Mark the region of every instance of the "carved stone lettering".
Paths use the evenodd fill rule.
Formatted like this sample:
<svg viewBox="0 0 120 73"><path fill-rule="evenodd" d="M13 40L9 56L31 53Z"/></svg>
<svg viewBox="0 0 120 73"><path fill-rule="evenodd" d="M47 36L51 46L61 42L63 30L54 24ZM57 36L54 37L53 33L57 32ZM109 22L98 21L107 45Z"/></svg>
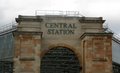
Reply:
<svg viewBox="0 0 120 73"><path fill-rule="evenodd" d="M46 23L45 26L47 29L48 27L47 34L51 35L49 34L54 35L52 34L57 35L68 35L75 34L75 29L77 28L74 23L69 24L65 23Z"/></svg>

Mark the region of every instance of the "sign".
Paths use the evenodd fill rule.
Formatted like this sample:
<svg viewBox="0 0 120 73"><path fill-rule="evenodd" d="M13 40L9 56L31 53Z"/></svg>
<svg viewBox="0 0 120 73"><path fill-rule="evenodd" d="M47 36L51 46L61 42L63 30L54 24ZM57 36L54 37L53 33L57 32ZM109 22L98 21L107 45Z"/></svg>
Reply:
<svg viewBox="0 0 120 73"><path fill-rule="evenodd" d="M45 26L47 29L48 27L47 34L58 35L70 35L75 33L75 29L77 28L75 25L75 23L68 23L70 24L64 23L46 23Z"/></svg>

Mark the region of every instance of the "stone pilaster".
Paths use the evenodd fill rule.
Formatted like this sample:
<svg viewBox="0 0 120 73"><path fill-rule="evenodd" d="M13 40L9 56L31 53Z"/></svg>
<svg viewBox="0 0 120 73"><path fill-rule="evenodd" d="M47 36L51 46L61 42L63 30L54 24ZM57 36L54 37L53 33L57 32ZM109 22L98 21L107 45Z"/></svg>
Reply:
<svg viewBox="0 0 120 73"><path fill-rule="evenodd" d="M41 37L42 33L40 32L21 32L15 31L17 32L14 32L15 41L14 60L14 73L40 73L40 57L41 41Z"/></svg>
<svg viewBox="0 0 120 73"><path fill-rule="evenodd" d="M14 39L15 37L14 42L15 40L14 47L15 51L14 52L14 73L40 73L40 57L41 41L42 35L41 28L41 24L42 20L41 17L38 16L34 18L27 18L25 15L24 17L20 15L19 18L16 18L16 21L18 24L17 30L14 33Z"/></svg>
<svg viewBox="0 0 120 73"><path fill-rule="evenodd" d="M83 50L83 57L82 55L83 61L83 66L82 70L83 68L83 73L112 73L112 33L84 33L81 37L81 45L83 46L81 46Z"/></svg>

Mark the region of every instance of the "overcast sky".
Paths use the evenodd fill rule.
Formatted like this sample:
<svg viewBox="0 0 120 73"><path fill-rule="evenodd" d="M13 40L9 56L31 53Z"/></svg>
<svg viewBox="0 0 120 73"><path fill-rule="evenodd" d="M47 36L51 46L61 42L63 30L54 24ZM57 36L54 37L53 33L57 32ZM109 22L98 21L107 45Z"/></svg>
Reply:
<svg viewBox="0 0 120 73"><path fill-rule="evenodd" d="M94 17L104 17L102 18L106 20L106 22L104 23L108 24L109 27L115 32L119 34L120 34L120 0L0 0L0 25L4 25L12 22L13 20L14 22L15 17L18 17L18 15L35 15L35 11L38 10L55 10L72 11L78 11L83 15L87 17L91 16Z"/></svg>

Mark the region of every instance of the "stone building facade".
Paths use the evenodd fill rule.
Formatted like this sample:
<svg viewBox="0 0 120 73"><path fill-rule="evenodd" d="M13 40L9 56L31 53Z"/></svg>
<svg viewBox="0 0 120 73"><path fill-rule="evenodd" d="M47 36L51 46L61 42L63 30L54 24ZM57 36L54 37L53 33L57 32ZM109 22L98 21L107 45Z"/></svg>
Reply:
<svg viewBox="0 0 120 73"><path fill-rule="evenodd" d="M15 19L18 24L17 30L13 32L14 34L14 42L15 40L14 47L14 73L112 73L112 33L105 33L103 30L103 24L105 20L102 19L102 17L82 17L64 16L56 15L36 16L25 16L19 15L19 17Z"/></svg>

